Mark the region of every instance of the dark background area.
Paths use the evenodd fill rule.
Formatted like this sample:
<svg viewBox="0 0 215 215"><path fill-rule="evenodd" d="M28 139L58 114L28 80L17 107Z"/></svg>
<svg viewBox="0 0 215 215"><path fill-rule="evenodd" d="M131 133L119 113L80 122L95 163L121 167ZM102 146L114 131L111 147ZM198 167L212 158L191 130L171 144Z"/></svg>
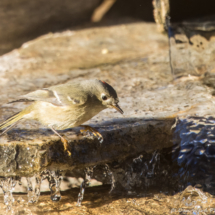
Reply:
<svg viewBox="0 0 215 215"><path fill-rule="evenodd" d="M105 18L117 18L128 17L142 20L147 21L154 22L152 0L119 0L115 2L115 3L105 16Z"/></svg>
<svg viewBox="0 0 215 215"><path fill-rule="evenodd" d="M104 0L54 0L50 1L44 0L10 0L12 1L2 0L0 2L0 45L0 55L19 47L25 42L51 32L57 32L69 29L86 28L105 25L112 25L142 20L147 21L154 21L153 16L152 0L117 0L110 10L105 15L100 23L92 23L91 18L94 11Z"/></svg>
<svg viewBox="0 0 215 215"><path fill-rule="evenodd" d="M117 0L99 23L92 23L91 20L92 15L95 10L104 0L54 0L50 1L44 0L39 0L35 1L31 0L1 0L0 3L0 51L0 55L9 52L15 48L19 48L23 43L36 38L42 35L52 32L59 32L68 29L75 30L73 29L88 28L98 26L102 26L113 25L131 22L145 21L148 22L154 22L152 0ZM215 14L215 0L170 0L170 12L171 22L178 22L189 19L198 18L213 15Z"/></svg>
<svg viewBox="0 0 215 215"><path fill-rule="evenodd" d="M203 0L205 1L199 0L169 0L170 6L170 12L171 22L178 22L190 19L200 18L203 17L213 15L215 14L215 0Z"/></svg>

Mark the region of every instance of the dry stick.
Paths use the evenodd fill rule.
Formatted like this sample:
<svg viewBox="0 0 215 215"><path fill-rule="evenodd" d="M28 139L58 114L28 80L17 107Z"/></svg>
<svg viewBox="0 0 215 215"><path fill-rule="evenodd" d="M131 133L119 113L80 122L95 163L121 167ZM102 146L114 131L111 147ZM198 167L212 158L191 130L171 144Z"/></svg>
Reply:
<svg viewBox="0 0 215 215"><path fill-rule="evenodd" d="M104 0L94 11L92 16L91 19L92 22L99 22L108 11L112 6L114 4L116 0Z"/></svg>

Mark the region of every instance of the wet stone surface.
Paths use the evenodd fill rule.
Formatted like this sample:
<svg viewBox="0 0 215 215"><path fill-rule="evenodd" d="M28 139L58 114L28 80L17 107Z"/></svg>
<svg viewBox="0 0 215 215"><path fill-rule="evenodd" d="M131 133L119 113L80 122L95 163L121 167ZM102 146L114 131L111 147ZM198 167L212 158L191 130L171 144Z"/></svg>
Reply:
<svg viewBox="0 0 215 215"><path fill-rule="evenodd" d="M64 151L63 146L59 139L52 134L48 138L54 136L52 142L48 143L45 143L45 138L50 131L43 130L43 132L36 131L33 136L31 131L23 131L18 129L11 132L15 141L11 138L13 140L1 144L1 176L31 176L38 171L42 171L43 169L58 170L71 170L76 167L78 168L92 165L101 164L119 159L124 159L129 156L133 156L142 151L152 151L152 149L171 146L171 136L170 131L171 127L174 122L172 119L167 122L164 122L157 120L146 122L141 120L140 122L135 122L122 126L117 125L115 129L114 125L101 127L100 129L102 132L104 139L103 143L101 143L94 137L84 137L71 141L72 138L71 131L63 132L70 141L70 150L73 156L69 157ZM31 140L34 136L38 137L36 142L35 139ZM19 138L18 142L15 138ZM132 136L129 132L132 131ZM8 136L10 139L10 132ZM29 140L29 136L32 138ZM159 139L159 144L157 140L157 139Z"/></svg>
<svg viewBox="0 0 215 215"><path fill-rule="evenodd" d="M212 89L202 84L201 80L194 80L184 79L170 84L163 88L147 89L143 90L142 95L138 90L131 92L130 98L122 96L121 101L121 105L126 114L124 117L112 118L115 113L111 110L104 111L90 121L90 124L99 130L104 138L104 142L100 143L94 136L81 136L78 128L59 132L66 136L69 141L70 149L72 153L71 157L65 155L62 144L58 137L46 128L41 127L37 122L22 122L14 129L7 134L0 137L2 150L2 169L1 176L13 176L17 175L22 176L32 175L37 172L47 168L51 170L71 170L76 167L79 168L94 165L103 164L107 162L111 162L117 159L124 159L130 156L135 156L142 152L152 152L157 149L167 148L172 146L172 137L173 131L171 128L175 121L175 116L191 115L195 114L204 115L212 115L214 112ZM8 109L6 104L2 107L3 117L7 116L9 110L16 110L16 106ZM128 96L128 90L125 89L124 93ZM161 104L156 107L156 103Z"/></svg>
<svg viewBox="0 0 215 215"><path fill-rule="evenodd" d="M209 146L213 141L214 94L214 90L209 83L213 78L213 74L202 77L195 77L191 76L173 81L170 70L168 59L168 42L166 36L156 33L156 26L152 24L137 23L104 28L82 30L73 32L69 31L55 34L50 34L25 44L21 48L1 57L0 80L1 91L0 100L0 117L2 121L11 115L26 107L27 103L5 104L21 95L37 89L74 80L97 78L108 82L115 88L120 99L120 105L125 113L123 117L113 110L104 110L87 123L99 130L105 139L102 144L92 135L80 135L80 127L59 132L69 140L72 157L65 155L61 141L48 129L33 121L24 121L19 124L6 135L0 136L0 166L1 186L4 193L4 198L0 206L3 211L8 210L23 214L57 213L64 214L107 214L127 213L148 214L164 214L177 213L180 208L195 206L197 208L215 208L212 196L206 193L213 185L213 170L210 164L214 158L208 159L206 151L213 155L213 147ZM67 176L86 179L80 182L81 188L60 192L60 187L65 186ZM26 188L21 191L29 194L16 196L11 194L13 190L17 188L21 177L26 177ZM88 188L93 178L103 183L100 187ZM45 182L51 192L43 194L40 189ZM187 185L195 186L201 184L184 191ZM201 179L202 175L208 177L206 181ZM195 166L200 164L201 171ZM196 173L199 177L193 177Z"/></svg>
<svg viewBox="0 0 215 215"><path fill-rule="evenodd" d="M176 215L181 214L197 213L202 214L214 214L215 210L215 202L213 196L205 192L200 188L189 186L182 192L172 195L167 192L163 193L155 186L151 186L149 190L138 192L134 189L132 193L124 194L109 194L110 186L91 187L86 189L85 196L83 201L81 207L77 207L77 196L80 190L76 188L67 191L61 192L61 202L53 202L47 193L42 193L36 205L28 202L27 195L13 194L14 200L12 212L7 210L7 206L1 203L3 199L0 199L0 212L6 211L9 214L15 213L16 214L68 214L115 214L119 213L130 214L153 214L158 215L163 214L167 215L172 214Z"/></svg>
<svg viewBox="0 0 215 215"><path fill-rule="evenodd" d="M115 88L119 95L121 105L126 115L122 116L112 110L105 110L95 117L88 123L98 129L104 137L104 141L101 145L94 136L81 136L78 128L59 132L70 141L71 158L64 154L61 140L48 129L43 127L39 123L31 121L22 122L7 134L0 137L2 151L2 176L31 176L35 173L46 168L53 170L71 170L76 167L82 167L110 162L118 158L123 159L129 156L136 155L143 150L147 152L171 146L171 129L174 119L160 120L158 115L159 111L154 104L157 89L168 84L171 79L168 61L168 44L165 36L156 33L156 26L152 24L138 23L104 28L80 30L75 32L70 31L47 35L27 43L20 49L0 57L1 65L0 74L2 91L0 99L2 106L0 110L0 116L2 120L17 112L28 105L27 103L5 104L8 102L27 92L55 84L64 83L74 80L97 78L108 82ZM148 97L152 97L152 103L148 104ZM164 113L169 113L164 106Z"/></svg>
<svg viewBox="0 0 215 215"><path fill-rule="evenodd" d="M177 124L174 136L174 144L172 156L173 160L177 162L177 163L180 168L178 175L180 179L184 186L189 185L201 184L205 191L209 192L214 195L215 191L214 187L214 182L215 172L213 167L215 160L215 144L214 117L187 117L189 118L179 120L178 124Z"/></svg>

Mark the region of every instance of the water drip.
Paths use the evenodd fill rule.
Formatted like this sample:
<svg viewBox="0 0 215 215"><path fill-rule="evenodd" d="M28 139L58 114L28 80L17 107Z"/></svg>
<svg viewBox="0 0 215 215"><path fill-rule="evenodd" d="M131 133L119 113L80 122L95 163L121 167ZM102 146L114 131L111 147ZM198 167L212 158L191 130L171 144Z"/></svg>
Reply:
<svg viewBox="0 0 215 215"><path fill-rule="evenodd" d="M156 165L159 160L159 152L155 151L152 156L151 160L150 161L145 163L145 165L147 169L147 173L146 177L148 178L152 178L154 176L154 172L155 168Z"/></svg>
<svg viewBox="0 0 215 215"><path fill-rule="evenodd" d="M110 193L114 190L115 186L115 180L113 172L111 171L109 165L107 164L106 163L105 167L108 174L109 175L111 175L111 188L109 192Z"/></svg>
<svg viewBox="0 0 215 215"><path fill-rule="evenodd" d="M83 200L85 189L88 185L89 186L91 178L92 178L93 174L93 168L95 167L88 167L86 168L85 169L85 176L84 180L81 185L80 187L80 191L78 195L78 197L77 206L81 206L81 204Z"/></svg>
<svg viewBox="0 0 215 215"><path fill-rule="evenodd" d="M28 193L28 202L31 203L36 203L38 201L40 194L40 192L41 178L40 174L38 174L34 176L35 180L35 186L33 189L32 181L33 177L29 177L25 179L27 179Z"/></svg>
<svg viewBox="0 0 215 215"><path fill-rule="evenodd" d="M13 191L16 184L16 182L13 177L9 177L7 178L1 179L0 183L0 187L2 188L4 195L4 202L7 207L7 210L12 210L12 206L14 201L14 196L13 198L12 191Z"/></svg>
<svg viewBox="0 0 215 215"><path fill-rule="evenodd" d="M61 197L60 188L61 179L60 175L58 171L50 171L51 175L50 173L49 182L49 186L51 193L51 197L50 197L52 201L60 201Z"/></svg>
<svg viewBox="0 0 215 215"><path fill-rule="evenodd" d="M46 170L41 173L42 175L42 180L43 180L47 178L49 182L49 186L51 193L51 197L50 195L51 200L57 202L55 201L60 201L61 199L60 187L61 181L61 175L59 171L52 171Z"/></svg>

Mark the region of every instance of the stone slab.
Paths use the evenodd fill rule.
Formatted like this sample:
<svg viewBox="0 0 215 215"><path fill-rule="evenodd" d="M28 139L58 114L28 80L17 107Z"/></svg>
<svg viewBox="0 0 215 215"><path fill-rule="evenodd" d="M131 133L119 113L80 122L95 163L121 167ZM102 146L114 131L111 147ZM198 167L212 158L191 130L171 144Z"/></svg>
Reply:
<svg viewBox="0 0 215 215"><path fill-rule="evenodd" d="M205 85L205 77L203 82L201 77L188 77L173 81L169 66L168 43L167 37L156 32L156 25L148 23L136 23L132 24L72 31L46 35L25 44L19 49L0 57L0 78L1 92L0 101L1 105L0 112L0 117L2 121L14 113L27 106L29 104L23 103L5 104L21 95L37 89L74 80L80 80L92 78L97 78L108 82L117 90L120 100L120 105L125 112L123 116L112 110L108 109L101 112L87 123L97 128L104 137L104 141L101 145L97 139L91 136L80 136L79 128L60 132L70 141L72 157L67 157L63 151L63 147L58 137L49 130L38 123L33 121L22 122L6 135L0 137L1 176L12 176L16 175L25 176L31 175L46 168L53 170L67 170L111 162L117 159L123 159L143 152L150 152L154 150L172 146L172 127L177 116L198 114L203 116L214 114L214 106L213 89Z"/></svg>

